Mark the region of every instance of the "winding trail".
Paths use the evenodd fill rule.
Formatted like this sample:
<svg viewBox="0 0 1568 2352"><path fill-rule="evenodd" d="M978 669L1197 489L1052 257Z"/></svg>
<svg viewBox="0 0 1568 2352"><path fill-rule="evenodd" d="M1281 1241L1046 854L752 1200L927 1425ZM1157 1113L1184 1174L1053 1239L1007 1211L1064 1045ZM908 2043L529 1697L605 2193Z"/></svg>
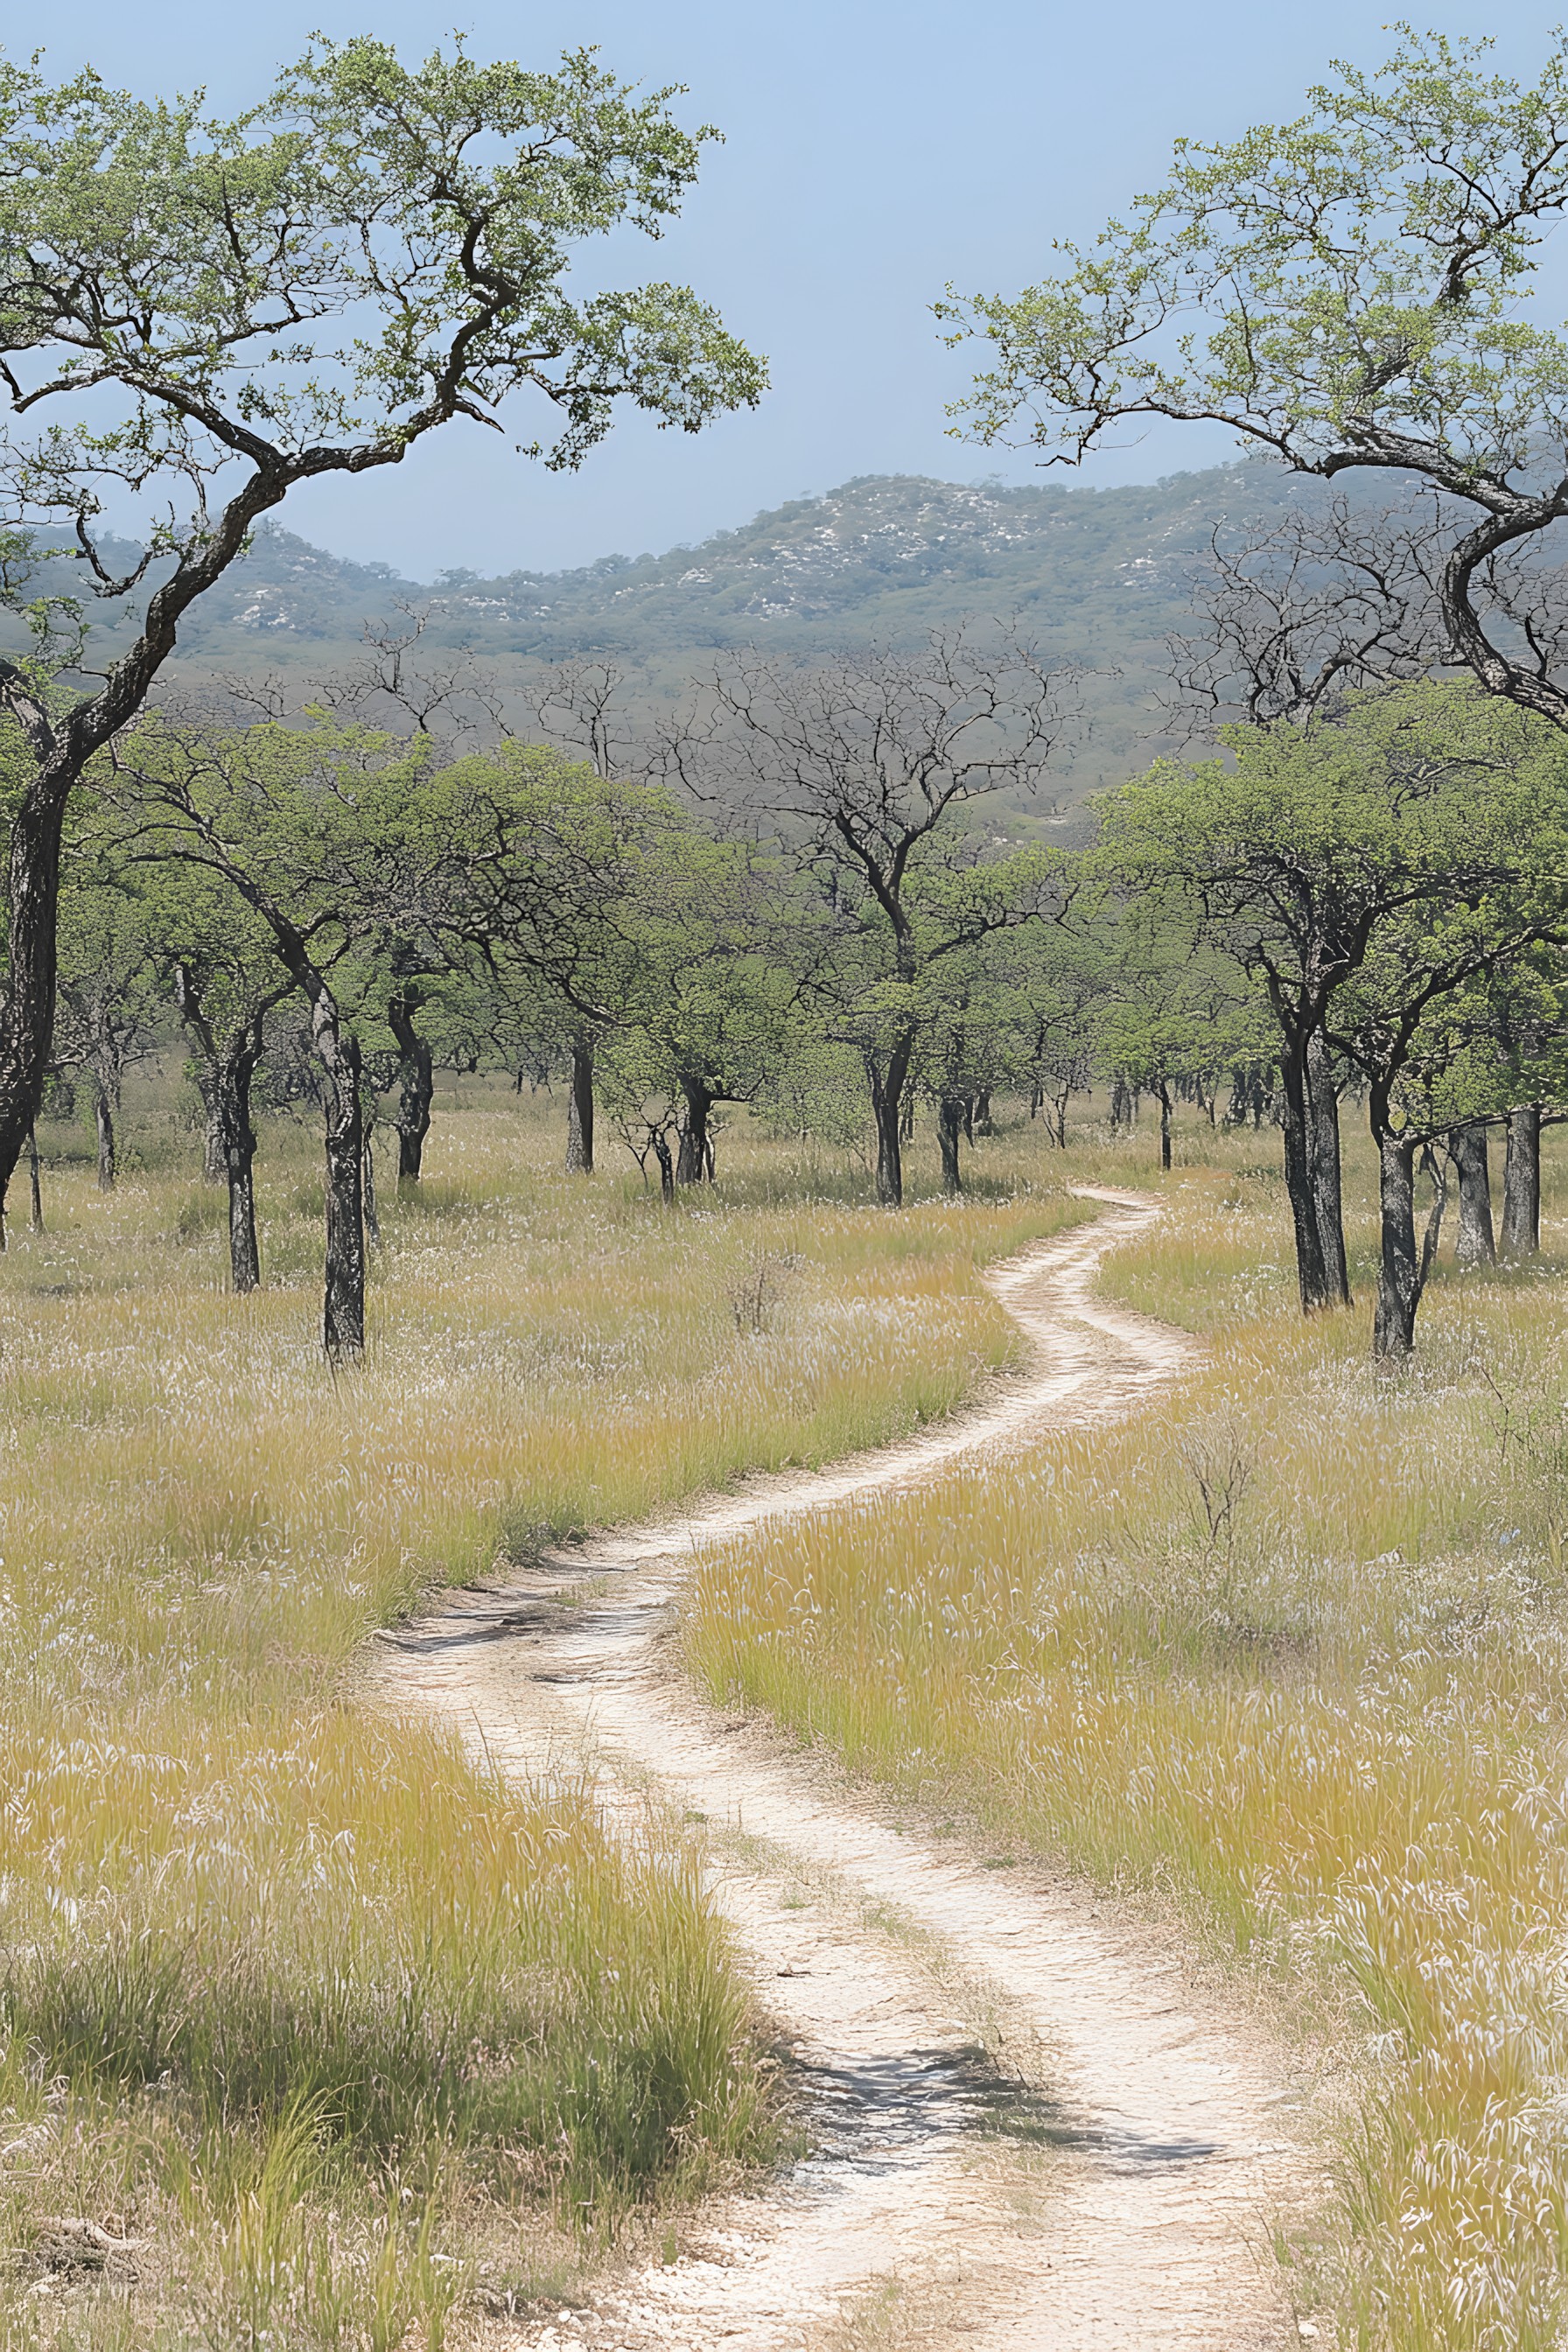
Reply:
<svg viewBox="0 0 1568 2352"><path fill-rule="evenodd" d="M771 1478L666 1521L613 1533L514 1578L443 1596L432 1615L385 1638L374 1679L386 1702L437 1709L503 1769L531 1775L590 1766L607 1802L635 1824L656 1804L707 1823L711 1886L799 2080L809 2152L767 2195L727 2198L681 2232L679 2257L611 2282L587 2308L510 2322L502 2340L531 2351L816 2352L872 2343L1003 2352L1259 2352L1299 2336L1269 2237L1278 2220L1309 2210L1321 2189L1306 2085L1258 2025L1205 1989L1175 1944L1077 1880L1034 1868L995 1868L752 1724L705 1706L678 1677L664 1633L695 1550L752 1526L927 1480L962 1454L1006 1462L1044 1431L1120 1417L1171 1381L1198 1353L1187 1337L1091 1297L1104 1255L1161 1213L1147 1198L1094 1188L1108 1213L993 1269L985 1278L1034 1344L1035 1365L972 1412L910 1443L863 1454L820 1474Z"/></svg>

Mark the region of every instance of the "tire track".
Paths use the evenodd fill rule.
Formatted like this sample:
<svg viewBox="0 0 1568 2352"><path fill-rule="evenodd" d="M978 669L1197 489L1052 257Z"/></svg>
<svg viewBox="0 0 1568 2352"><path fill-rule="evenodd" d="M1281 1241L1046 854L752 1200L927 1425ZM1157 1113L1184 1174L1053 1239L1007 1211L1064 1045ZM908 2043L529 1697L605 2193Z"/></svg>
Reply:
<svg viewBox="0 0 1568 2352"><path fill-rule="evenodd" d="M1313 2200L1321 2186L1290 2064L1253 2023L1194 1988L1180 1953L1078 1881L1037 1870L998 1872L838 1782L828 1767L702 1705L671 1671L662 1633L696 1550L755 1525L926 1482L960 1456L1006 1462L1044 1431L1110 1420L1135 1409L1197 1359L1187 1336L1094 1299L1091 1285L1106 1252L1154 1221L1159 1204L1138 1195L1085 1187L1109 1213L993 1269L985 1278L1034 1347L1031 1371L941 1428L814 1475L772 1478L668 1520L612 1533L505 1581L443 1596L431 1615L387 1638L374 1679L388 1703L436 1709L504 1769L531 1777L588 1767L631 1829L660 1803L707 1823L711 1885L799 2079L811 2150L767 2196L729 2199L702 2218L680 2258L617 2282L583 2311L516 2325L509 2339L533 2351L820 2352L868 2341L1015 2352L1254 2352L1298 2338L1268 2237L1273 2221Z"/></svg>

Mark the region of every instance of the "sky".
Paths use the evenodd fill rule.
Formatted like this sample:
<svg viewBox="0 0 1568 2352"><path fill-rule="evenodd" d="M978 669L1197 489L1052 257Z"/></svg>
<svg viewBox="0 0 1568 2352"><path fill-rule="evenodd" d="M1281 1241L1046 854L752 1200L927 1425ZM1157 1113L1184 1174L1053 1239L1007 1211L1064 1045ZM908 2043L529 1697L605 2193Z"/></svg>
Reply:
<svg viewBox="0 0 1568 2352"><path fill-rule="evenodd" d="M265 9L168 0L140 9L101 0L58 0L47 16L46 68L60 75L84 63L144 96L204 85L216 111L239 110L318 28L340 37L370 29L416 58L461 29L474 52L547 69L563 47L596 43L605 65L630 80L689 85L682 118L724 130L679 224L637 264L637 276L690 282L770 363L773 386L762 405L689 437L628 417L574 476L551 476L464 421L428 439L397 472L310 487L289 498L285 525L344 556L389 562L415 580L459 565L488 575L668 550L861 474L914 472L961 481L1041 479L1028 455L975 449L947 437L944 407L965 388L967 362L943 349L930 308L950 280L967 291L1012 291L1047 271L1052 239L1086 236L1161 176L1175 137L1231 138L1251 122L1289 117L1335 56L1373 66L1392 47L1386 0L1321 0L1312 10L1262 10L1237 0L271 0ZM1144 481L1233 454L1218 430L1168 426L1093 458L1080 478L1095 485ZM1419 25L1493 34L1501 67L1529 73L1546 48L1547 11L1503 0L1459 10L1426 0Z"/></svg>

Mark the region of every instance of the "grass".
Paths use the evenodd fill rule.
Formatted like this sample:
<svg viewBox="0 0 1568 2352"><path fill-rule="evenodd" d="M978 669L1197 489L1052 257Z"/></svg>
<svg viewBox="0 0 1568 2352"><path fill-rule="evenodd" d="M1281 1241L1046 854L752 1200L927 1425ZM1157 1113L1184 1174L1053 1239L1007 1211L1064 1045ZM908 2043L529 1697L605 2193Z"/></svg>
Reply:
<svg viewBox="0 0 1568 2352"><path fill-rule="evenodd" d="M959 1468L935 1484L761 1527L707 1557L684 1622L689 1666L714 1696L760 1706L917 1802L965 1816L997 1846L1059 1854L1105 1883L1163 1891L1240 1966L1273 1979L1310 2030L1344 2055L1355 2097L1340 2163L1335 2242L1299 2292L1320 2296L1346 2343L1405 2352L1547 2352L1568 2323L1568 1989L1560 1925L1568 1907L1568 1477L1561 1256L1521 1275L1441 1275L1424 1307L1418 1361L1402 1376L1376 1376L1368 1362L1373 1172L1357 1148L1348 1175L1361 1307L1306 1326L1298 1316L1272 1139L1189 1137L1173 1195L1172 1218L1110 1262L1106 1279L1126 1299L1205 1334L1208 1362L1158 1409L1112 1431L1063 1432L1003 1480ZM1548 1248L1563 1244L1562 1167L1549 1194Z"/></svg>
<svg viewBox="0 0 1568 2352"><path fill-rule="evenodd" d="M679 1832L612 1833L583 1790L503 1788L437 1736L392 1726L356 1703L355 1652L434 1580L470 1576L576 1528L637 1515L755 1467L827 1458L946 1412L1014 1351L1013 1330L974 1277L978 1263L1079 1217L1037 1134L999 1140L973 1198L945 1204L917 1153L914 1207L900 1220L868 1208L864 1176L736 1128L721 1142L726 1181L672 1215L614 1168L590 1184L556 1175L558 1113L471 1081L442 1091L426 1181L411 1199L384 1197L366 1364L333 1379L317 1349L320 1194L312 1138L283 1121L268 1130L261 1170L264 1291L242 1302L226 1295L221 1198L191 1179L198 1148L159 1079L127 1107L125 1181L99 1196L79 1131L45 1131L47 1234L14 1230L0 1276L0 2198L10 2264L0 2279L3 2345L432 2348L572 2273L573 2247L769 2156L778 2126L747 2001Z"/></svg>

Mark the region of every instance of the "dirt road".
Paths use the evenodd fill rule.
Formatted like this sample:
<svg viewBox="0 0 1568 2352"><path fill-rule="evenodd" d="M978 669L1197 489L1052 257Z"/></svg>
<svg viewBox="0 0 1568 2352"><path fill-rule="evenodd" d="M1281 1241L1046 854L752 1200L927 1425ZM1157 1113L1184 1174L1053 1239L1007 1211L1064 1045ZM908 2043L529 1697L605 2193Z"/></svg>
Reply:
<svg viewBox="0 0 1568 2352"><path fill-rule="evenodd" d="M996 1868L927 1824L847 1787L830 1768L704 1706L679 1681L663 1633L696 1549L755 1523L921 1482L960 1455L994 1457L998 1476L1040 1431L1129 1412L1194 1360L1194 1342L1090 1296L1100 1258L1160 1213L1140 1196L1096 1191L1106 1215L994 1269L987 1280L1033 1342L1034 1366L971 1412L912 1442L702 1504L682 1517L612 1535L510 1580L446 1596L436 1613L388 1639L377 1676L388 1702L438 1709L505 1769L531 1774L588 1761L610 1803L636 1816L652 1801L706 1823L713 1889L799 2078L811 2150L770 2195L732 2199L682 2236L680 2256L617 2283L589 2308L515 2327L527 2351L819 2352L868 2343L1011 2352L1247 2352L1299 2340L1270 2226L1317 2193L1310 2100L1278 2047L1196 1980L1179 1948L1076 1880L1029 1868ZM563 1610L562 1591L587 1580L585 1598Z"/></svg>

